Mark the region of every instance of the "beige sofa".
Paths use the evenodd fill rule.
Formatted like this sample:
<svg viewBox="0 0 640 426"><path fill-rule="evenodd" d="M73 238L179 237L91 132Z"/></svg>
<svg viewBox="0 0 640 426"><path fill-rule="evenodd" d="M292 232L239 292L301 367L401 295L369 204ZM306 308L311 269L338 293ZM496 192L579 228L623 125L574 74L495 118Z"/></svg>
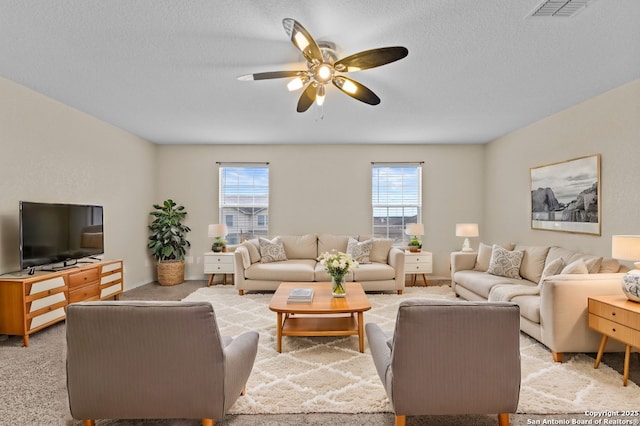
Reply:
<svg viewBox="0 0 640 426"><path fill-rule="evenodd" d="M581 253L554 246L530 246L518 245L505 248L523 252L516 278L495 275L491 269L492 246L481 244L478 253L455 252L451 254L451 266L452 288L460 298L472 301L490 300L495 301L510 301L520 306L520 329L549 348L555 360L561 362L563 352L597 352L602 337L588 327L587 301L589 296L623 294L621 288L621 278L628 269L614 260ZM621 351L624 347L611 341L607 347L607 351Z"/></svg>
<svg viewBox="0 0 640 426"><path fill-rule="evenodd" d="M276 290L281 282L326 282L331 280L324 267L317 260L318 256L325 252L336 250L346 253L349 236L345 235L319 234L309 234L300 236L282 236L276 237L283 243L286 260L265 262L257 239L245 241L234 250L235 262L235 285L240 295L247 291ZM370 259L370 263L362 263L353 271L347 275L347 280L361 283L365 291L394 291L401 295L404 288L405 273L404 262L404 251L393 246L393 241L389 239L372 238L368 236L360 236L357 240L361 242L372 240Z"/></svg>

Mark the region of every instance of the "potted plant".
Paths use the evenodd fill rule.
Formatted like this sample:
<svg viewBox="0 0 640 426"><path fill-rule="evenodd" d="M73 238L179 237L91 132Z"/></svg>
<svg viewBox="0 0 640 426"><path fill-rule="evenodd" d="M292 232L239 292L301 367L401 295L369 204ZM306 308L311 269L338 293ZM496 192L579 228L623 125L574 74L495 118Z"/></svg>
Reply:
<svg viewBox="0 0 640 426"><path fill-rule="evenodd" d="M187 213L182 205L177 205L173 200L169 199L162 204L153 204L155 210L149 213L154 218L149 228L153 234L149 237L148 247L152 252L157 261L158 282L162 285L173 285L182 283L184 279L184 257L187 250L190 246L190 242L186 239L186 235L191 229L182 223Z"/></svg>
<svg viewBox="0 0 640 426"><path fill-rule="evenodd" d="M420 252L421 250L422 244L420 240L419 240L417 236L413 236L408 244L410 252Z"/></svg>

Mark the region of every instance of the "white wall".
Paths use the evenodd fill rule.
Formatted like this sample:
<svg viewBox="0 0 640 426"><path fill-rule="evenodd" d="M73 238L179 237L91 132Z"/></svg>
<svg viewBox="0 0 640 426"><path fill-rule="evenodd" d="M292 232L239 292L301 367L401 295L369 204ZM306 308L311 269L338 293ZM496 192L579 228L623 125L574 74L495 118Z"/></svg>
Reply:
<svg viewBox="0 0 640 426"><path fill-rule="evenodd" d="M125 262L125 286L130 288L153 279L145 242L147 235L147 215L154 197L155 165L156 147L150 143L8 80L0 78L0 139L2 143L0 154L0 273L19 270L18 206L20 200L95 204L104 205L105 235L105 259L123 258Z"/></svg>
<svg viewBox="0 0 640 426"><path fill-rule="evenodd" d="M540 245L553 244L604 256L611 256L611 234L640 234L640 193L637 188L640 183L640 79L556 114L490 143L486 148L485 179L484 191L486 200L484 212L488 242L513 242ZM530 229L530 168L594 154L601 154L601 200L602 236L559 232Z"/></svg>
<svg viewBox="0 0 640 426"><path fill-rule="evenodd" d="M202 253L210 250L211 240L207 236L207 224L218 223L218 168L215 162L270 162L270 187L269 230L271 235L296 235L313 232L359 235L371 233L371 162L424 161L423 174L423 220L425 224L424 249L434 253L434 275L449 276L449 252L461 247L462 241L454 235L455 222L482 222L482 195L484 146L478 145L215 145L171 145L158 147L158 194L156 203L170 197L188 210L187 223L192 229L190 235L192 263L187 265L186 276L190 278L202 278Z"/></svg>

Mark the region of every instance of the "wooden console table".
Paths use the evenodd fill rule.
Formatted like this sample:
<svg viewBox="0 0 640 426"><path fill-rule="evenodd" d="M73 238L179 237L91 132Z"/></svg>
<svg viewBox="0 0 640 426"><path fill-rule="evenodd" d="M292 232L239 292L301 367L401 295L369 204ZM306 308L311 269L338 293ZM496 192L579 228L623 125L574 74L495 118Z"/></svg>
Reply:
<svg viewBox="0 0 640 426"><path fill-rule="evenodd" d="M630 301L624 296L599 296L589 297L588 302L588 321L589 327L603 334L595 363L594 368L598 368L600 362L608 339L610 337L622 342L626 345L623 376L623 385L627 386L629 371L629 365L630 351L631 347L640 348L640 304Z"/></svg>
<svg viewBox="0 0 640 426"><path fill-rule="evenodd" d="M14 274L10 277L6 275L0 278L0 334L23 336L23 346L29 347L29 335L65 319L67 305L75 302L107 299L113 297L117 300L123 291L123 260L116 260L89 264L55 272L36 271L35 275L21 274Z"/></svg>

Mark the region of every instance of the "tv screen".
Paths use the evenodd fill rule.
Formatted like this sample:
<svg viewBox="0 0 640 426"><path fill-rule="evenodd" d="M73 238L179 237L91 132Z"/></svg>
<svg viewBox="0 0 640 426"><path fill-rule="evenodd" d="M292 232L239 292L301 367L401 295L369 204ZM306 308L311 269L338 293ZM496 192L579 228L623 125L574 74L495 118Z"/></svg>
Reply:
<svg viewBox="0 0 640 426"><path fill-rule="evenodd" d="M21 201L19 218L20 226L20 257L21 269L45 265L51 265L62 262L66 267L67 261L104 254L103 213L103 207L95 205L41 203Z"/></svg>

